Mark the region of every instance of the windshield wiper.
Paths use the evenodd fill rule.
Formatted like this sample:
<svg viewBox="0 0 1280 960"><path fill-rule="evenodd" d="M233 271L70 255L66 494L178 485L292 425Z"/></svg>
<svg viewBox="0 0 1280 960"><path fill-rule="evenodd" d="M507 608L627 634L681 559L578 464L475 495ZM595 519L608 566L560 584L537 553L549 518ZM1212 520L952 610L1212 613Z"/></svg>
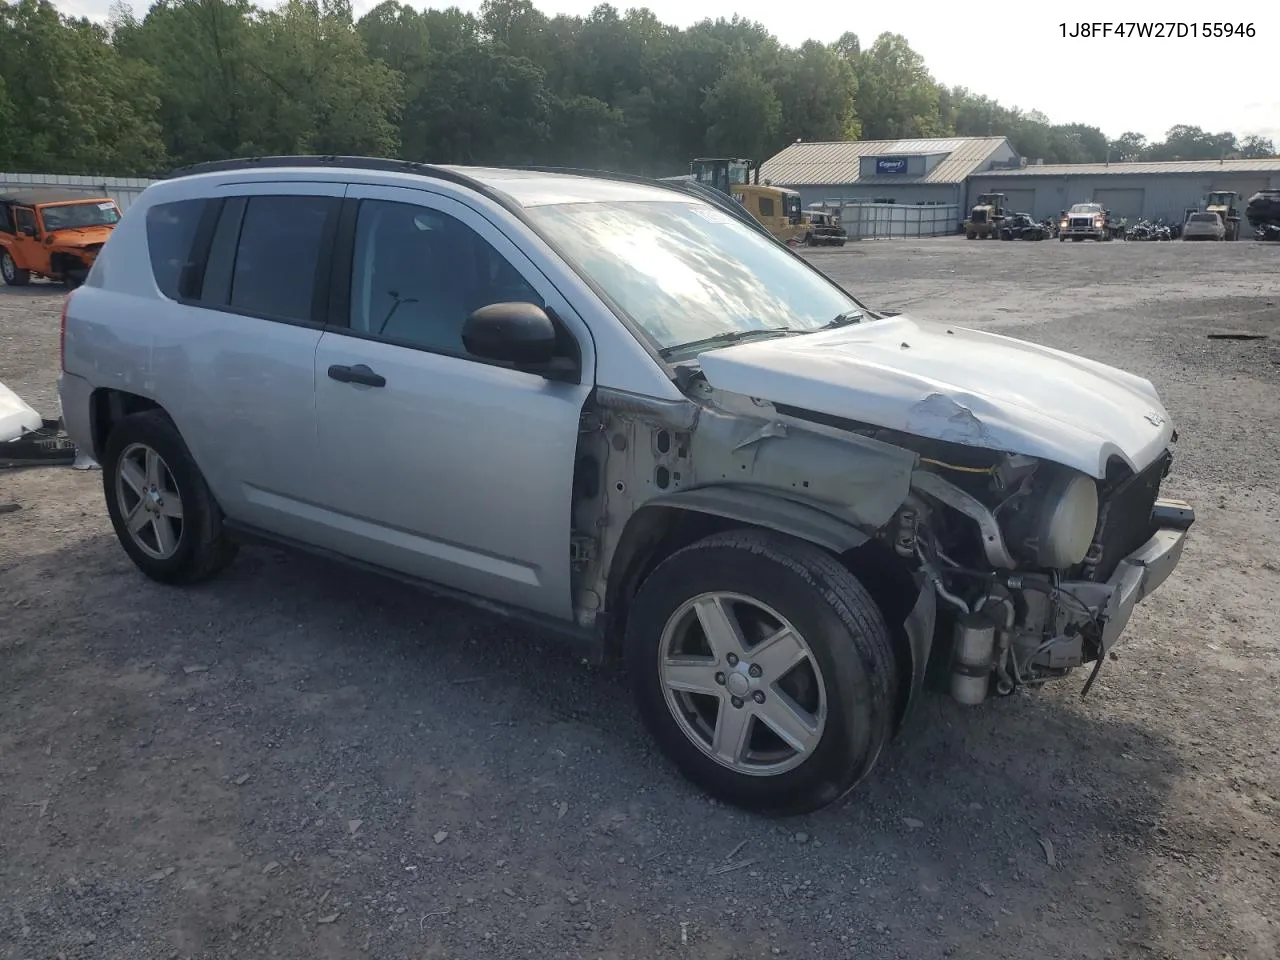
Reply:
<svg viewBox="0 0 1280 960"><path fill-rule="evenodd" d="M861 310L850 310L839 314L830 321L818 328L816 328L821 330L832 329L861 322L866 316L865 312Z"/></svg>
<svg viewBox="0 0 1280 960"><path fill-rule="evenodd" d="M704 347L716 347L728 345L759 337L771 337L784 335L795 332L790 327L776 327L726 332L709 337L676 345L659 350L659 355L665 360L678 353L682 353Z"/></svg>

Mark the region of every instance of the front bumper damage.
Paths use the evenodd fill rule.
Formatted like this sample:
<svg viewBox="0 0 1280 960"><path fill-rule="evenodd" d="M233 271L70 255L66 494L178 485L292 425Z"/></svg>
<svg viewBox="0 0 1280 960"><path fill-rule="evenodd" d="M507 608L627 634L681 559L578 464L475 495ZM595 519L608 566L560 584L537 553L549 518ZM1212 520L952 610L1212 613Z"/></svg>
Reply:
<svg viewBox="0 0 1280 960"><path fill-rule="evenodd" d="M1125 630L1135 607L1164 583L1180 561L1189 529L1195 520L1194 508L1186 502L1161 498L1156 502L1152 517L1156 529L1148 541L1120 562L1110 578L1103 584L1084 582L1063 582L1061 590L1069 591L1092 608L1096 608L1101 623L1100 642L1103 654L1110 651Z"/></svg>
<svg viewBox="0 0 1280 960"><path fill-rule="evenodd" d="M1127 628L1136 607L1167 580L1180 561L1195 514L1191 504L1173 499L1157 499L1151 509L1148 539L1117 562L1107 580L1064 579L1038 574L997 573L980 599L970 606L958 597L948 597L962 612L954 621L949 676L949 693L959 702L974 706L988 698L992 687L1003 696L1020 686L1035 686L1064 675L1085 664L1094 662L1094 677ZM1081 694L1089 692L1092 676Z"/></svg>

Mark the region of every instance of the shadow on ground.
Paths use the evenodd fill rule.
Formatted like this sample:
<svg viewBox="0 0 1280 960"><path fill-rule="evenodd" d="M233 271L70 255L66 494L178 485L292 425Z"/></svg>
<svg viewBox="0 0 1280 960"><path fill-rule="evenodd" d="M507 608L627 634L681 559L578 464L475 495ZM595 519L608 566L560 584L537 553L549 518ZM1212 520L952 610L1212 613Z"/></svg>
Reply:
<svg viewBox="0 0 1280 960"><path fill-rule="evenodd" d="M178 591L143 581L107 534L94 534L65 549L7 561L0 573L11 618L0 647L0 883L10 903L0 917L2 956L262 956L349 956L650 957L692 945L700 957L1122 956L1159 942L1148 921L1149 884L1158 884L1162 807L1178 766L1167 745L1141 729L1105 721L1106 673L1084 707L1069 693L1013 697L966 713L947 700L928 699L871 780L846 802L813 816L777 823L711 803L677 777L648 745L620 676L579 665L562 649L507 623L328 562L261 549L244 550L224 580ZM1128 930L1125 941L1104 940L1100 931Z"/></svg>

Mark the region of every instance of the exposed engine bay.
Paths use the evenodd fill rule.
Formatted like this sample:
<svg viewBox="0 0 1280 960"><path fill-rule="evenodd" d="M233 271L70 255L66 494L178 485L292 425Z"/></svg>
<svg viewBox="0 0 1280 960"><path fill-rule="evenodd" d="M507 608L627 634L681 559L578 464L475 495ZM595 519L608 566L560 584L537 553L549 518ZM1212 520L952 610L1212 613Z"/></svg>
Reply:
<svg viewBox="0 0 1280 960"><path fill-rule="evenodd" d="M921 468L912 475L912 494L896 516L895 552L906 559L914 559L932 583L943 606L938 620L952 622L951 696L963 704L980 704L992 688L1001 695L1061 677L1091 661L1096 667L1083 692L1087 693L1110 647L1127 622L1128 610L1121 610L1117 573L1122 564L1164 528L1186 529L1192 515L1189 506L1158 500L1160 485L1173 460L1169 450L1137 474L1115 460L1102 483L1070 468L1020 455L999 455L949 444L901 438L921 453Z"/></svg>

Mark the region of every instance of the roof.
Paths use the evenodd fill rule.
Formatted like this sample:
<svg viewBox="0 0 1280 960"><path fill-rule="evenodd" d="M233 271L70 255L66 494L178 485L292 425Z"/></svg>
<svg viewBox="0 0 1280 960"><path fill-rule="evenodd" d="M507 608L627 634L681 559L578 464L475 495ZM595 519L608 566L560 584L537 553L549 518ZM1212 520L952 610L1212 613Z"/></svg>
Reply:
<svg viewBox="0 0 1280 960"><path fill-rule="evenodd" d="M787 186L843 185L859 182L877 185L930 183L943 184L960 183L985 163L998 148L1008 143L1005 137L957 138L934 139L814 142L800 142L790 145L760 166L760 179ZM860 158L866 156L895 156L909 154L949 154L923 177L904 175L882 175L869 178L860 177Z"/></svg>
<svg viewBox="0 0 1280 960"><path fill-rule="evenodd" d="M1176 161L1160 162L1131 162L1032 165L1019 169L982 172L982 177L1002 177L1096 175L1178 174L1187 175L1226 173L1256 173L1265 172L1280 173L1280 158L1269 159Z"/></svg>
<svg viewBox="0 0 1280 960"><path fill-rule="evenodd" d="M73 201L83 201L94 202L111 199L107 196L84 192L52 189L30 189L26 190L0 190L0 203L10 203L33 206L48 203L55 203Z"/></svg>
<svg viewBox="0 0 1280 960"><path fill-rule="evenodd" d="M166 177L166 181L233 173L239 179L248 172L269 171L274 178L283 174L305 174L308 179L339 181L349 178L351 170L393 182L404 178L414 179L424 177L450 181L458 185L498 193L517 206L530 207L552 204L629 201L671 201L678 184L662 185L660 181L601 171L540 167L510 168L440 164L436 165L378 157L285 155L281 156L241 158L204 162L177 168Z"/></svg>
<svg viewBox="0 0 1280 960"><path fill-rule="evenodd" d="M612 202L633 200L672 201L672 195L668 188L648 184L606 179L603 173L598 178L586 173L562 173L539 170L524 170L504 168L439 165L439 169L446 170L472 178L492 189L501 191L525 208L560 203Z"/></svg>

